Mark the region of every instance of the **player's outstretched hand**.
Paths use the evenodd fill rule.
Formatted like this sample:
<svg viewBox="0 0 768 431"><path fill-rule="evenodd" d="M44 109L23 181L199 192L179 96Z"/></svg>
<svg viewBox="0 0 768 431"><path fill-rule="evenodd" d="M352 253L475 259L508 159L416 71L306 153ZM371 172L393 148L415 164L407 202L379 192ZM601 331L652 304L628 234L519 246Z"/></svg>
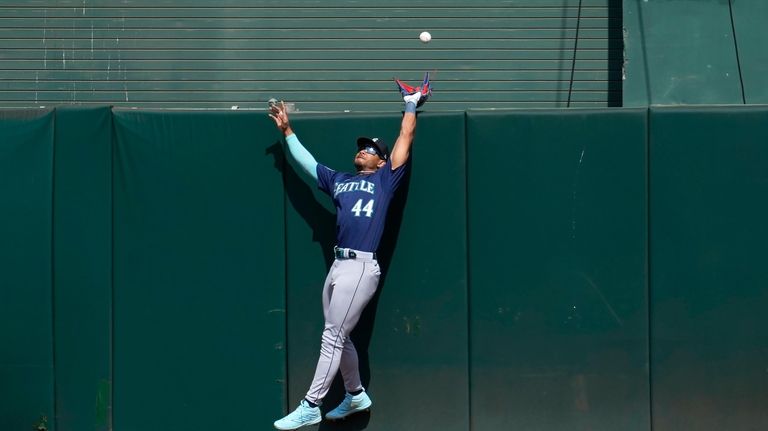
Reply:
<svg viewBox="0 0 768 431"><path fill-rule="evenodd" d="M270 112L269 116L272 118L275 123L277 128L284 132L290 128L289 120L284 100L278 103L270 103L269 106Z"/></svg>
<svg viewBox="0 0 768 431"><path fill-rule="evenodd" d="M404 102L407 104L410 102L417 106L418 107L422 105L426 100L420 91L418 91L412 94L409 94L403 97Z"/></svg>
<svg viewBox="0 0 768 431"><path fill-rule="evenodd" d="M429 73L427 72L421 86L417 87L413 87L395 78L395 82L399 90L403 97L404 103L413 102L418 107L422 106L427 100L431 94L431 89L429 77Z"/></svg>

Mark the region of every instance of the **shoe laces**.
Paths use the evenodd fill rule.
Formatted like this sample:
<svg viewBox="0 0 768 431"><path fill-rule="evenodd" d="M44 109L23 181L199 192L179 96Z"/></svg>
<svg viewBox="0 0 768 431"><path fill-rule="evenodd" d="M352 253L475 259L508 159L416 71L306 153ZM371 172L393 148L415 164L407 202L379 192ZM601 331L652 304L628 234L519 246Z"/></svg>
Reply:
<svg viewBox="0 0 768 431"><path fill-rule="evenodd" d="M306 400L301 400L300 405L300 416L302 420L306 414L306 416L311 416L314 408L311 406L309 404Z"/></svg>

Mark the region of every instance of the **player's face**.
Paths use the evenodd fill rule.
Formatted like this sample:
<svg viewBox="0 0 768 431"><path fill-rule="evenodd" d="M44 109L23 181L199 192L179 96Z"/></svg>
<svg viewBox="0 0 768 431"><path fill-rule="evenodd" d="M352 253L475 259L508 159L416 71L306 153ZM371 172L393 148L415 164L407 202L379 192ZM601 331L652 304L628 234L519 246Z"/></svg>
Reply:
<svg viewBox="0 0 768 431"><path fill-rule="evenodd" d="M361 149L355 154L354 161L355 166L359 170L376 170L385 164L385 161L379 157L371 147Z"/></svg>

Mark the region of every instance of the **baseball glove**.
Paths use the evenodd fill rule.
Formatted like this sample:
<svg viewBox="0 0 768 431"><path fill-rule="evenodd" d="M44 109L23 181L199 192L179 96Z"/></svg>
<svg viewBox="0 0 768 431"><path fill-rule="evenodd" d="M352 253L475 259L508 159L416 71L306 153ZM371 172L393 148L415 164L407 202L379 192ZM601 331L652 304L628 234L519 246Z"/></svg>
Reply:
<svg viewBox="0 0 768 431"><path fill-rule="evenodd" d="M402 95L405 102L414 102L418 108L425 103L431 94L431 88L429 78L429 73L427 72L421 86L417 87L413 87L396 78L394 79L399 91Z"/></svg>

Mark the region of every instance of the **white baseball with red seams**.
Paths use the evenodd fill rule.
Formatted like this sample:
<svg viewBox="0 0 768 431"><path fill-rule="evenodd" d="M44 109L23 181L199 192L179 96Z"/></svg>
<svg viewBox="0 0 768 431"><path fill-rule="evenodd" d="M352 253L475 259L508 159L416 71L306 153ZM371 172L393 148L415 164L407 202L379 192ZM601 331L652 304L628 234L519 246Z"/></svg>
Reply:
<svg viewBox="0 0 768 431"><path fill-rule="evenodd" d="M419 35L419 39L424 43L426 43L430 42L431 38L432 38L430 33L426 31L424 31Z"/></svg>

